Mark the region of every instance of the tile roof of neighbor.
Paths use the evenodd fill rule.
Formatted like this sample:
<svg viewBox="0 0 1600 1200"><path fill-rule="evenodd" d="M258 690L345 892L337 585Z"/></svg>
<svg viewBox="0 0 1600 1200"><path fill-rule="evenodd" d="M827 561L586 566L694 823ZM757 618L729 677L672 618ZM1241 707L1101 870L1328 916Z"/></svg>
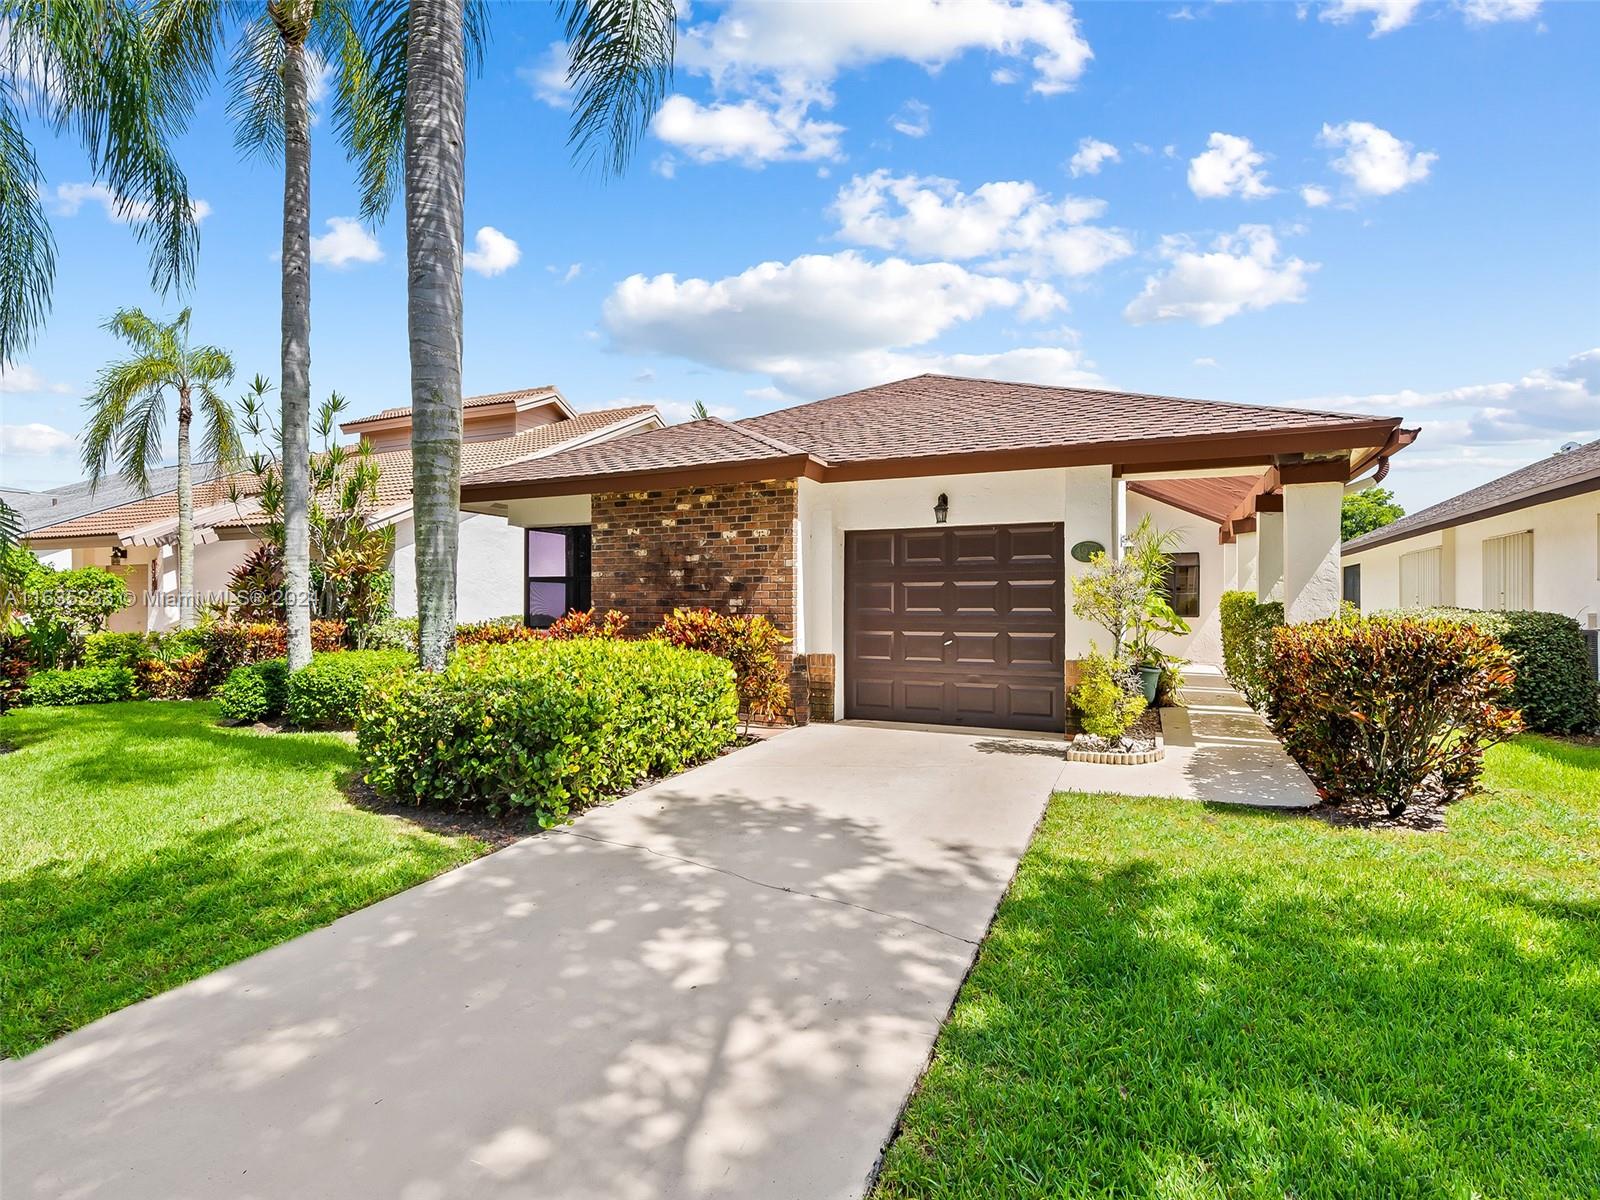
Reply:
<svg viewBox="0 0 1600 1200"><path fill-rule="evenodd" d="M524 398L539 397L546 399L560 399L560 393L553 385L525 388L462 398L463 409L513 402ZM342 422L341 426L353 426L408 416L412 413L410 405L389 408L375 414L355 418Z"/></svg>
<svg viewBox="0 0 1600 1200"><path fill-rule="evenodd" d="M580 413L572 419L539 426L513 437L465 443L462 447L462 474L466 475L534 455L570 439L599 432L610 426L654 411L649 404ZM174 490L33 531L32 536L44 539L120 536L155 522L176 519L177 501ZM207 508L223 510L205 514L204 524L212 528L242 528L261 522L261 509L251 501L256 491L254 476L245 471L234 476L240 502L230 502L226 480L196 483L193 502L198 515ZM376 508L380 511L403 503L410 498L412 478L410 450L404 449L374 453L373 458L380 470Z"/></svg>
<svg viewBox="0 0 1600 1200"><path fill-rule="evenodd" d="M733 422L699 421L658 431L621 443L587 447L489 471L463 481L473 487L632 474L647 471L806 455L826 466L1011 451L1048 450L1208 438L1249 437L1302 430L1372 430L1378 425L1397 426L1395 419L1089 389L1054 387L932 375L923 375Z"/></svg>
<svg viewBox="0 0 1600 1200"><path fill-rule="evenodd" d="M1565 452L1552 455L1495 480L1404 517L1391 524L1343 543L1343 552L1351 553L1554 499L1589 491L1600 491L1600 439Z"/></svg>
<svg viewBox="0 0 1600 1200"><path fill-rule="evenodd" d="M102 481L98 488L92 490L87 480L17 497L10 502L22 514L24 531L62 522L79 516L124 504L139 497L139 489L116 476ZM176 487L177 467L159 467L150 472L151 489L156 493ZM204 472L205 466L197 463L196 472Z"/></svg>

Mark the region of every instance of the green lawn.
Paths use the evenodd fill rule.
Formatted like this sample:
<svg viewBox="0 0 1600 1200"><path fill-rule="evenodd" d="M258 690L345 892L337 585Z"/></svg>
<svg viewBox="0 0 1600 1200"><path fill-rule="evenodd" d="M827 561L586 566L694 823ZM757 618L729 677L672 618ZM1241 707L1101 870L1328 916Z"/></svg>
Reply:
<svg viewBox="0 0 1600 1200"><path fill-rule="evenodd" d="M1557 1197L1600 1196L1600 751L1529 737L1491 752L1485 793L1451 808L1446 833L1339 831L1317 820L1096 795L1056 796L941 1039L931 1067L887 1156L878 1197Z"/></svg>
<svg viewBox="0 0 1600 1200"><path fill-rule="evenodd" d="M0 740L15 749L0 756L0 974L4 992L0 1053L18 1056L107 1013L241 959L471 859L485 847L470 839L440 837L346 804L337 781L356 764L353 749L334 734L269 735L218 727L215 704L146 702L62 709L21 709L0 717Z"/></svg>

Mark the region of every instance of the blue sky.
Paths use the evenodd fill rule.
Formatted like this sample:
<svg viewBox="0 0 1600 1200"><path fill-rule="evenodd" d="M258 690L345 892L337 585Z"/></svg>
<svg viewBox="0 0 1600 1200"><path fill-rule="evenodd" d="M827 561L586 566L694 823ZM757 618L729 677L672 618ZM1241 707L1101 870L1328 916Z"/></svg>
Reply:
<svg viewBox="0 0 1600 1200"><path fill-rule="evenodd" d="M786 5L737 1L686 10L673 93L625 178L608 182L570 163L555 18L542 4L493 5L493 45L469 102L468 242L480 252L465 285L467 393L554 382L581 408L650 401L678 417L694 399L737 416L926 370L1398 414L1424 427L1423 439L1398 459L1390 481L1413 510L1600 431L1600 6L1513 0L1344 0L1331 4L1054 4L1042 0ZM46 330L0 380L0 473L9 485L44 486L76 479L81 399L115 346L98 326L117 305L178 306L149 293L143 252L96 198L76 147L41 132L38 142L60 255L54 309ZM339 390L361 414L407 398L402 221L368 231L356 224L351 173L325 123L313 148L314 232L324 237L313 279L313 388ZM277 374L279 179L276 164L236 156L220 94L204 105L180 153L204 206L195 335L232 350L244 378Z"/></svg>

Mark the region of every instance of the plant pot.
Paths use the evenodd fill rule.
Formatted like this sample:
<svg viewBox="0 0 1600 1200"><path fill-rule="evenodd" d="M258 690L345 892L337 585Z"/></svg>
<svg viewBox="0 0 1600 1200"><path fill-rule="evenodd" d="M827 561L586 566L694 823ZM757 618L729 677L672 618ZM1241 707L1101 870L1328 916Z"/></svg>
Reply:
<svg viewBox="0 0 1600 1200"><path fill-rule="evenodd" d="M1138 669L1143 693L1147 704L1153 705L1157 697L1162 670L1159 666L1141 665Z"/></svg>

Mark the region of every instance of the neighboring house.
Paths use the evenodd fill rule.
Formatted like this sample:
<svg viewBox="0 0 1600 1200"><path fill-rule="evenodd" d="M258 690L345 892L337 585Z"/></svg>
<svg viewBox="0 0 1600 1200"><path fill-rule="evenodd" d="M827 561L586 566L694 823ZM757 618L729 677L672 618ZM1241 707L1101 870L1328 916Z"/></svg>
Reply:
<svg viewBox="0 0 1600 1200"><path fill-rule="evenodd" d="M30 530L28 543L40 556L70 552L72 566L100 565L127 578L135 602L111 619L116 630L165 629L177 624L176 491L167 490ZM652 405L576 413L554 387L542 387L467 398L463 403L463 474L660 428L663 424ZM370 520L395 527L394 600L398 615L416 615L409 408L396 408L341 424L344 434L371 442L379 469L378 498ZM240 500L230 500L229 482L210 479L195 484L195 590L202 603L226 595L231 574L258 544L264 519L254 497L256 480L247 471L231 479ZM457 616L464 622L514 614L523 606L522 537L498 519L461 513Z"/></svg>
<svg viewBox="0 0 1600 1200"><path fill-rule="evenodd" d="M1480 609L1552 611L1574 617L1587 629L1600 628L1600 440L1559 453L1349 541L1343 546L1344 594L1365 612L1441 605Z"/></svg>
<svg viewBox="0 0 1600 1200"><path fill-rule="evenodd" d="M70 519L117 506L138 498L141 494L137 486L114 476L103 480L97 488L84 481L39 491L4 489L0 494L22 516L22 527L25 532L64 522ZM150 473L150 489L153 494L176 488L177 470L176 466L157 468ZM55 568L64 569L72 566L70 549L39 553L42 561ZM208 464L196 464L197 477L208 468Z"/></svg>
<svg viewBox="0 0 1600 1200"><path fill-rule="evenodd" d="M1396 419L925 375L735 422L713 418L487 470L463 479L463 506L525 528L526 619L540 625L572 607L617 607L646 629L676 603L767 614L793 639L797 675L808 684L812 715L1048 730L1063 729L1065 666L1107 635L1071 614L1069 582L1098 547L1120 553L1120 540L1144 511L1165 528L1183 527L1185 544L1171 592L1192 614L1191 653L1215 661L1220 591L1242 585L1283 598L1290 621L1321 618L1338 609L1340 502L1347 486L1411 440Z"/></svg>

